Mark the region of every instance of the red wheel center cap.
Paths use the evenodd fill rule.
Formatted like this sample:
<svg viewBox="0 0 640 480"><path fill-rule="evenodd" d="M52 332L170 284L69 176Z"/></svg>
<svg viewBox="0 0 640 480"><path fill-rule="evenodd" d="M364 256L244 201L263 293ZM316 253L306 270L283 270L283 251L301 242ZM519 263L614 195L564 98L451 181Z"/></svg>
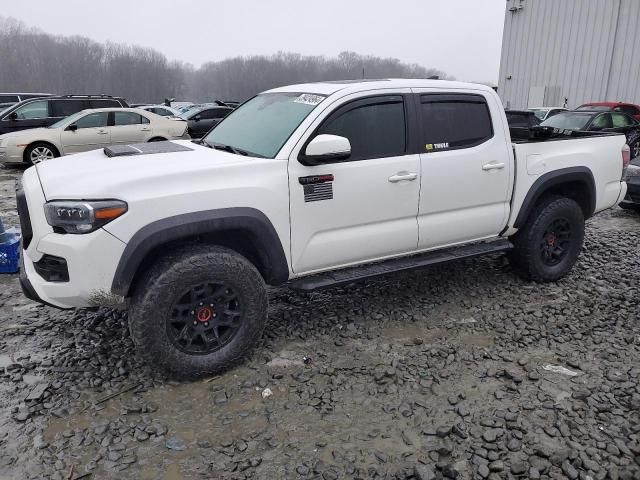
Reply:
<svg viewBox="0 0 640 480"><path fill-rule="evenodd" d="M207 307L202 307L197 310L196 317L198 321L202 322L206 322L210 320L212 316L212 312L211 308Z"/></svg>
<svg viewBox="0 0 640 480"><path fill-rule="evenodd" d="M554 246L556 242L556 237L554 234L550 234L547 238L547 241L550 246Z"/></svg>

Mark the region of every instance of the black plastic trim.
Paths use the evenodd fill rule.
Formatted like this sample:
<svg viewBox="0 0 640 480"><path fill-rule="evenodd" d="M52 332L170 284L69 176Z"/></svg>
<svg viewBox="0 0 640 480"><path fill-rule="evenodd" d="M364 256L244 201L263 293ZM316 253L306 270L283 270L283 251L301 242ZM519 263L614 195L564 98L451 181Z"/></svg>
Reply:
<svg viewBox="0 0 640 480"><path fill-rule="evenodd" d="M595 209L596 199L596 190L594 178L590 169L586 167L568 167L546 173L538 178L531 187L526 195L514 224L514 228L521 228L526 221L531 210L542 195L551 188L562 183L573 182L580 182L586 185L588 192L588 204L585 218L591 217Z"/></svg>
<svg viewBox="0 0 640 480"><path fill-rule="evenodd" d="M278 285L287 281L289 276L289 268L281 242L275 229L267 217L260 211L250 208L227 208L215 210L203 211L169 217L149 224L139 230L128 243L118 264L111 287L113 294L127 296L135 275L144 259L152 250L170 242L218 232L231 231L241 231L249 236L259 245L266 264L265 281L272 285Z"/></svg>
<svg viewBox="0 0 640 480"><path fill-rule="evenodd" d="M63 310L66 309L52 304L41 299L33 287L26 274L24 266L24 262L23 258L24 252L22 252L20 259L20 268L19 279L21 288L24 296L31 300L57 309Z"/></svg>

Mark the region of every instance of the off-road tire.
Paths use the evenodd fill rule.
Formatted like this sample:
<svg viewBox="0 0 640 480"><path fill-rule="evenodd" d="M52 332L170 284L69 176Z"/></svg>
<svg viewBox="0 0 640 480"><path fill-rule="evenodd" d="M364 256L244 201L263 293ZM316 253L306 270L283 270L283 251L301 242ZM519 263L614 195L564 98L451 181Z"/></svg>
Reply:
<svg viewBox="0 0 640 480"><path fill-rule="evenodd" d="M132 296L129 313L130 331L138 352L153 369L162 371L177 379L193 379L218 373L238 364L254 346L261 336L267 319L268 300L265 282L255 266L242 256L230 249L214 246L195 246L168 254L157 261L137 284ZM169 336L166 325L174 304L184 290L205 282L224 282L241 295L244 303L244 312L239 329L229 342L215 352L204 354L188 354L176 347Z"/></svg>
<svg viewBox="0 0 640 480"><path fill-rule="evenodd" d="M573 199L557 196L546 196L539 201L530 214L525 224L511 239L514 244L514 249L509 252L508 257L511 264L514 268L523 278L540 282L551 282L560 279L570 271L576 262L583 245L584 235L584 215L580 206ZM544 263L542 251L545 233L555 220L566 220L570 230L570 240L566 252L556 265L549 265Z"/></svg>

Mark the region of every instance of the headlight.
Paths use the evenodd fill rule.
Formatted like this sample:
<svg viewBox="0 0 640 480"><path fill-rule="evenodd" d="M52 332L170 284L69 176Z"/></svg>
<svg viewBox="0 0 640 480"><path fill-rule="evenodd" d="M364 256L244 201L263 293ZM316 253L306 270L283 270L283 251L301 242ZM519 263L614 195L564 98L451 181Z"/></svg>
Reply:
<svg viewBox="0 0 640 480"><path fill-rule="evenodd" d="M99 228L122 215L127 211L127 203L117 200L103 200L101 201L55 201L49 202L44 205L45 215L48 223L55 229L60 229L66 233L77 234L82 234L91 232Z"/></svg>
<svg viewBox="0 0 640 480"><path fill-rule="evenodd" d="M635 177L640 177L640 167L632 164L629 164L626 168L624 179Z"/></svg>

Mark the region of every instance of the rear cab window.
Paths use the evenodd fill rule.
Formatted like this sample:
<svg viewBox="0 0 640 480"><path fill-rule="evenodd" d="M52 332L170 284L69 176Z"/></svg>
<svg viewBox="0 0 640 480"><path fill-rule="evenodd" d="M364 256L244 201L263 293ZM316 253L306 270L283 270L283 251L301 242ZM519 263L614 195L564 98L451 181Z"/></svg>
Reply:
<svg viewBox="0 0 640 480"><path fill-rule="evenodd" d="M488 104L484 96L476 94L448 94L431 93L420 95L420 105L419 112L421 123L422 146L421 151L429 153L441 151L469 148L482 144L494 136L493 124Z"/></svg>

